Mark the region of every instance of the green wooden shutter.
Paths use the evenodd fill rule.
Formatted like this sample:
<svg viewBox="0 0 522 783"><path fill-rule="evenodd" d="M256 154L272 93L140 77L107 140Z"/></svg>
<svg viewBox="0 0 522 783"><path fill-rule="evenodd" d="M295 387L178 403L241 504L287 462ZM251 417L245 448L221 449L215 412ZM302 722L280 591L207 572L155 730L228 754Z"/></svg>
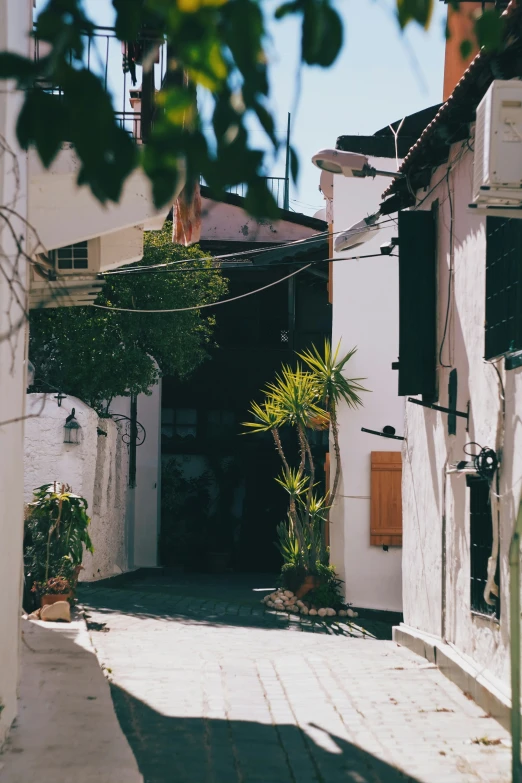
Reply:
<svg viewBox="0 0 522 783"><path fill-rule="evenodd" d="M434 211L399 211L399 395L434 395L436 390L436 220Z"/></svg>

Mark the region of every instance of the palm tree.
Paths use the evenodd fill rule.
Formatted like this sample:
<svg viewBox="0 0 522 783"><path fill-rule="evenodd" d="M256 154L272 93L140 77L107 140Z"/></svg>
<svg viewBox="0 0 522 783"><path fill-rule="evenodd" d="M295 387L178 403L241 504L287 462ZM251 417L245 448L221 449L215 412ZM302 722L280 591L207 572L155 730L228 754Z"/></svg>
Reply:
<svg viewBox="0 0 522 783"><path fill-rule="evenodd" d="M356 346L339 360L340 340L334 352L329 340L325 340L324 352L322 356L315 346L298 355L308 369L316 386L318 399L326 411L331 423L336 463L333 486L328 498L329 507L333 505L338 489L341 467L341 461L339 441L339 429L337 412L339 403L343 400L350 408L355 409L363 405L362 400L358 393L370 391L360 384L363 378L346 378L343 373L348 362L357 351Z"/></svg>

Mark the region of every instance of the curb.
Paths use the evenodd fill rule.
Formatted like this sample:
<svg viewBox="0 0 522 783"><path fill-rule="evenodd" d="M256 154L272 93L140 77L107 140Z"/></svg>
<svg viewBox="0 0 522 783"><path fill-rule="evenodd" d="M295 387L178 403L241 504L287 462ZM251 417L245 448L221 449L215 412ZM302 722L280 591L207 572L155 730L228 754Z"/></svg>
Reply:
<svg viewBox="0 0 522 783"><path fill-rule="evenodd" d="M473 699L483 710L494 718L506 729L510 732L511 710L511 699L503 689L501 683L497 684L484 675L483 671L470 659L459 653L452 647L440 639L421 633L416 629L403 624L392 627L392 640L403 646L437 666L445 676Z"/></svg>

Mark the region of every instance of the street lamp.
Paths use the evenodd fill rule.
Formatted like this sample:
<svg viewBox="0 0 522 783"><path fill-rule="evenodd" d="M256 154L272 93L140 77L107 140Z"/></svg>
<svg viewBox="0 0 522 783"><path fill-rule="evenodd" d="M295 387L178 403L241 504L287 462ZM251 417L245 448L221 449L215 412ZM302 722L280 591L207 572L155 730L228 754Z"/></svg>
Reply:
<svg viewBox="0 0 522 783"><path fill-rule="evenodd" d="M333 149L325 149L316 153L312 158L312 162L321 170L330 172L334 174L341 174L347 177L358 177L360 178L369 177L373 178L378 175L396 178L404 177L403 173L378 170L369 164L368 158L363 154Z"/></svg>
<svg viewBox="0 0 522 783"><path fill-rule="evenodd" d="M356 247L368 241L380 228L377 222L381 212L377 212L356 223L336 236L334 244L334 248L336 252L342 252Z"/></svg>
<svg viewBox="0 0 522 783"><path fill-rule="evenodd" d="M64 426L64 443L70 444L79 445L81 441L81 426L75 417L75 408L72 408L72 412L66 419Z"/></svg>

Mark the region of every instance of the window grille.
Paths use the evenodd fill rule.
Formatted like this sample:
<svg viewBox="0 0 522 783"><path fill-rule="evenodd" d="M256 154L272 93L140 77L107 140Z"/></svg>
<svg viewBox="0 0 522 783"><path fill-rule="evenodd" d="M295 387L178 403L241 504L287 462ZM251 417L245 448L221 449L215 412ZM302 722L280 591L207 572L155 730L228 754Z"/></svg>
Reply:
<svg viewBox="0 0 522 783"><path fill-rule="evenodd" d="M490 497L489 484L486 480L473 476L467 476L467 482L470 493L470 587L471 611L490 616L500 617L500 603L497 598L492 606L484 600L484 589L486 585L488 560L491 555L493 538L492 529L492 515ZM499 584L499 573L497 564L496 584Z"/></svg>
<svg viewBox="0 0 522 783"><path fill-rule="evenodd" d="M207 434L210 438L219 439L229 437L237 434L237 428L236 417L233 411L216 409L207 411Z"/></svg>
<svg viewBox="0 0 522 783"><path fill-rule="evenodd" d="M487 244L486 249L486 314L485 337L485 358L490 359L522 349L522 222L518 219L507 219L488 217L486 225Z"/></svg>
<svg viewBox="0 0 522 783"><path fill-rule="evenodd" d="M83 270L88 269L88 242L84 241L68 246L63 247L56 250L51 251L50 256L58 270Z"/></svg>
<svg viewBox="0 0 522 783"><path fill-rule="evenodd" d="M185 408L174 409L170 408L162 408L162 415L161 432L164 437L169 438L178 437L185 438L189 437L194 439L197 435L197 410Z"/></svg>

